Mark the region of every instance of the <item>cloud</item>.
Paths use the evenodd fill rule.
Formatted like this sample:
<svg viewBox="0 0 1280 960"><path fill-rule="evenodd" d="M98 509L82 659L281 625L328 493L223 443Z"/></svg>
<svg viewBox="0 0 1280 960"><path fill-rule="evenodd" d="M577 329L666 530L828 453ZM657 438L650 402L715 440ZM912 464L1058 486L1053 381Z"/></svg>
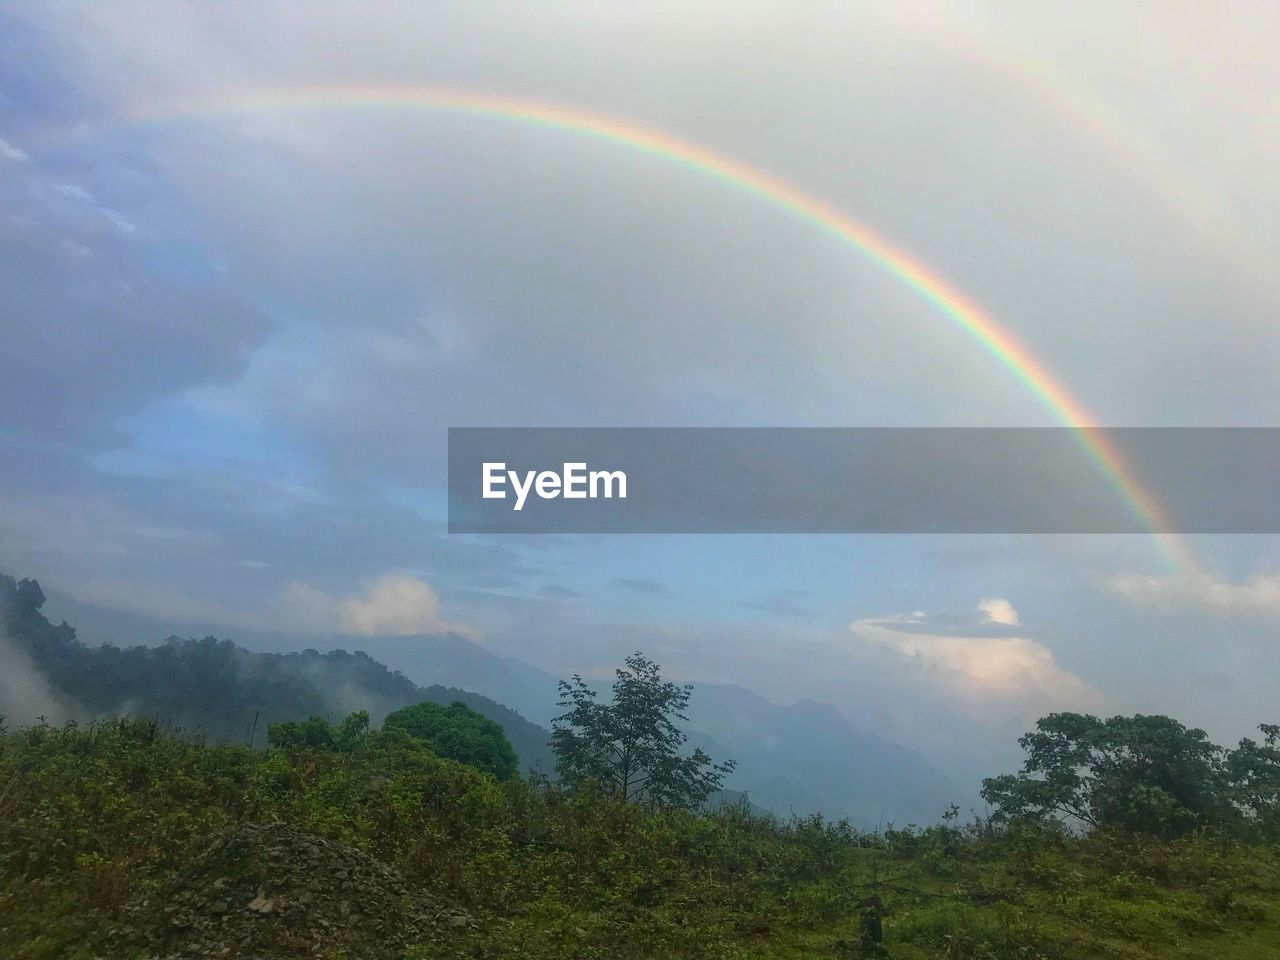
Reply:
<svg viewBox="0 0 1280 960"><path fill-rule="evenodd" d="M881 618L860 619L851 624L851 632L862 642L895 653L919 666L926 678L951 695L976 707L1004 704L1036 709L1092 706L1100 697L1088 683L1061 667L1047 647L1018 630L1015 636L1010 629L1020 626L1017 610L1004 598L989 598L979 602L975 615L964 617L953 615L931 616L920 611Z"/></svg>
<svg viewBox="0 0 1280 960"><path fill-rule="evenodd" d="M762 596L738 601L736 606L764 613L780 615L788 617L811 617L815 611L797 602L795 598L807 596L807 591L789 590L775 590L766 593Z"/></svg>
<svg viewBox="0 0 1280 960"><path fill-rule="evenodd" d="M581 598L586 595L581 591L556 583L549 583L541 586L537 592L542 596L562 600Z"/></svg>
<svg viewBox="0 0 1280 960"><path fill-rule="evenodd" d="M657 580L649 578L642 578L625 577L613 579L613 585L622 589L645 594L660 594L669 592L668 586Z"/></svg>
<svg viewBox="0 0 1280 960"><path fill-rule="evenodd" d="M25 163L29 162L29 158L25 152L9 143L0 137L0 161L16 163Z"/></svg>
<svg viewBox="0 0 1280 960"><path fill-rule="evenodd" d="M978 601L977 609L984 614L993 622L1008 625L1016 625L1020 623L1017 611L1008 600L1000 598L991 598Z"/></svg>
<svg viewBox="0 0 1280 960"><path fill-rule="evenodd" d="M1196 607L1226 613L1241 613L1280 616L1280 574L1266 572L1258 573L1240 582L1232 582L1204 570L1195 570L1174 575L1162 576L1125 572L1113 577L1105 584L1110 591L1134 603L1166 609Z"/></svg>
<svg viewBox="0 0 1280 960"><path fill-rule="evenodd" d="M0 181L0 314L8 319L4 352L0 352L0 400L12 435L96 446L118 440L120 417L140 414L149 405L196 387L235 379L246 369L253 348L265 340L271 324L265 315L231 294L222 281L170 277L152 268L147 247L127 239L137 228L127 216L57 173L33 162L7 169ZM158 237L168 248L180 247L184 239L176 230Z"/></svg>
<svg viewBox="0 0 1280 960"><path fill-rule="evenodd" d="M95 579L75 586L70 592L81 602L145 615L168 622L176 633L192 623L220 629L235 628L319 636L337 634L364 636L391 636L456 633L476 641L481 639L474 627L442 618L440 598L428 583L408 573L392 572L364 584L359 591L333 595L300 580L287 583L268 603L256 607L235 607L192 595L171 585Z"/></svg>
<svg viewBox="0 0 1280 960"><path fill-rule="evenodd" d="M111 576L133 593L118 601L227 624L319 633L461 619L508 632L510 650L570 667L603 660L591 613L652 598L608 586L612 578L655 573L680 588L709 637L732 634L732 645L688 644L672 662L833 700L953 735L954 704L1005 704L1011 676L1062 690L1061 667L1010 610L863 621L857 644L840 628L853 617L909 608L900 591L930 611L961 582L972 600L992 581L1045 611L1055 601L1096 658L1123 632L1126 656L1103 659L1109 689L1148 683L1153 697L1200 707L1186 656L1151 664L1115 611L1150 620L1145 608L1064 588L1079 572L1041 574L1061 539L946 540L921 569L908 555L934 539L859 541L844 554L799 537L744 556L738 538L687 540L683 559L645 569L583 545L453 539L377 499L392 486L421 488L433 510L447 424L997 425L1049 422L1032 396L930 305L822 231L744 193L612 144L488 120L420 111L221 111L175 124L120 124L163 98L217 105L236 91L332 89L376 75L390 84L462 86L558 102L663 128L777 175L880 230L1014 329L1104 422L1153 424L1238 423L1276 408L1274 310L1219 268L1228 248L1183 233L1111 148L986 61L987 47L957 44L963 13L933 4L942 23L914 30L873 14L815 15L784 5L695 19L661 3L619 18L572 8L494 14L495 6L334 8L299 32L305 9L290 4L28 6L29 28L0 32L0 60L30 104L5 104L15 143L48 129L59 147L0 163L0 316L12 318L0 364L5 486L21 474L37 503L93 494L89 507L42 511L36 525L0 510L0 557L74 581ZM1066 82L1096 86L1135 138L1201 172L1227 211L1271 237L1280 211L1275 146L1255 136L1280 115L1250 71L1276 76L1277 58L1235 57L1221 76L1179 54L1214 13L1163 13L1142 26L1147 52L1178 57L1135 79L1126 38L1088 3L1065 30L1042 29L1055 13L1035 3L1002 20L997 31ZM814 611L744 652L737 620L769 624L733 603L771 603L750 585L788 566L815 588ZM180 444L182 467L163 474L82 476L86 453L130 442L117 431L162 407L150 451L161 463ZM268 430L244 451L227 426L173 413L194 388ZM363 580L403 569L431 569L444 611L413 588L377 592ZM798 663L797 640L837 619L835 654ZM519 597L532 577L591 594L579 604ZM84 200L56 192L73 183L141 227L127 238ZM625 649L652 649L674 625L631 621ZM137 531L189 527L217 533L219 543L150 538ZM1256 703L1269 702L1264 676L1237 671ZM859 607L850 608L844 565L858 573ZM1264 119L1240 125L1240 96ZM1274 47L1270 31L1252 30L1258 51ZM1175 641L1183 653L1210 646L1190 636ZM141 589L147 579L186 588Z"/></svg>
<svg viewBox="0 0 1280 960"><path fill-rule="evenodd" d="M481 639L477 631L465 624L444 619L441 614L441 603L435 590L423 580L407 572L391 572L367 583L357 592L334 596L302 582L291 583L283 591L281 601L284 619L293 625L292 629L304 629L310 632L336 632L361 636L398 636L455 633L476 641Z"/></svg>
<svg viewBox="0 0 1280 960"><path fill-rule="evenodd" d="M344 629L362 636L383 635L430 634L456 631L459 627L440 618L440 601L434 590L424 582L410 574L387 574L369 585L364 594L345 598L338 603L337 607Z"/></svg>
<svg viewBox="0 0 1280 960"><path fill-rule="evenodd" d="M90 208L113 225L123 235L130 235L136 232L137 226L117 210L99 203L89 191L79 185L71 184L58 184L53 189L61 196Z"/></svg>

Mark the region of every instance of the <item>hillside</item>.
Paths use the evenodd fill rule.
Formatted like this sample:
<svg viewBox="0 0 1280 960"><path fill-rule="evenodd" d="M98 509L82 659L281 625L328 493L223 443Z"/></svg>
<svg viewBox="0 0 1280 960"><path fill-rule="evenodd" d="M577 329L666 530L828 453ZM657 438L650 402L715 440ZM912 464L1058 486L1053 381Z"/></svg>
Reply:
<svg viewBox="0 0 1280 960"><path fill-rule="evenodd" d="M120 713L157 717L167 724L218 740L263 742L269 724L317 715L336 719L356 710L366 710L375 722L399 707L426 701L446 704L458 700L501 725L520 759L521 768L553 772L555 763L548 747L549 732L505 706L479 694L443 685L419 686L360 651L257 653L226 640L169 638L157 646L86 645L67 622L55 626L43 615L44 595L38 584L0 574L0 629L8 639L9 654L28 667L23 686L47 688L47 702L36 709L53 718L81 719ZM13 709L0 702L0 713Z"/></svg>
<svg viewBox="0 0 1280 960"><path fill-rule="evenodd" d="M691 741L714 755L735 758L738 767L727 783L730 798L745 792L753 803L782 817L819 812L869 828L896 816L898 824L934 822L950 802L959 802L974 793L956 786L915 751L856 726L834 707L809 701L780 706L741 686L695 684L687 728ZM407 701L409 681L417 685L423 699L457 698L505 726L524 764L553 769L545 748L545 731L559 712L556 676L511 657L502 656L458 635L358 637L338 635L323 638L238 630L234 634L239 647L325 660L323 655L298 653L315 644L359 652L326 661L324 688L334 693L324 713L336 715L355 709L368 709L375 719ZM173 626L133 615L87 606L58 595L53 605L82 625L90 639L119 641L128 636L165 635ZM343 670L349 668L360 676L360 685L344 687ZM394 686L387 678L392 670L407 679ZM439 688L468 691L466 697Z"/></svg>
<svg viewBox="0 0 1280 960"><path fill-rule="evenodd" d="M415 698L465 702L496 719L534 756L547 731L481 695L443 686L421 687L360 651L252 653L228 641L172 639L158 647L86 646L69 625L49 623L37 583L0 578L4 636L0 702L48 711L55 723L0 723L0 955L26 960L245 957L261 960L425 960L712 958L885 960L1263 960L1280 952L1280 728L1263 724L1264 741L1225 751L1169 718L1052 716L1040 721L1037 737L1121 738L1134 761L1126 767L1104 750L1105 777L1091 780L1093 830L1075 833L1034 808L1046 782L1006 775L985 782L1002 814L961 826L954 808L939 825L900 829L908 818L890 806L875 832L803 810L829 801L806 791L809 772L820 790L849 790L874 766L895 779L884 790L923 789L930 768L859 731L824 704L778 706L737 687L696 689L689 715L752 760L756 797L798 808L784 819L762 814L727 791L702 809L621 799L593 780L565 786L538 777L494 776L435 753L428 741L342 708L383 712ZM333 717L303 724L313 739L275 721L320 713ZM881 787L873 782L860 795L874 802ZM133 717L92 719L116 710Z"/></svg>
<svg viewBox="0 0 1280 960"><path fill-rule="evenodd" d="M0 732L0 956L34 960L237 957L259 960L561 960L881 958L912 960L1264 960L1280 951L1280 862L1275 847L1201 834L1168 841L1111 831L1076 837L1042 825L1012 829L985 822L870 834L814 817L780 822L730 807L707 815L620 802L589 790L572 794L517 778L502 783L399 737L372 731L343 749L267 750L189 742L145 719Z"/></svg>

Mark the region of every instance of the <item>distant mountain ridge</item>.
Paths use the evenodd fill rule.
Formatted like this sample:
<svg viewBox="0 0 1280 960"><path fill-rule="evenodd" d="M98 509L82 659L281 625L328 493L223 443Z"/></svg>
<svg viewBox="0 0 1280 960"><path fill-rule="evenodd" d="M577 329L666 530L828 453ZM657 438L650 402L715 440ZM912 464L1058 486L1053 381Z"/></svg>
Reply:
<svg viewBox="0 0 1280 960"><path fill-rule="evenodd" d="M873 828L890 817L899 824L934 822L950 801L964 794L917 752L859 727L832 706L807 700L782 706L738 685L694 685L688 732L693 743L704 746L715 759L733 758L738 766L726 785L732 791L745 791L753 803L783 816L820 811L831 817L847 817L864 828ZM239 644L258 650L282 652L318 647L362 651L379 670L401 674L404 682L441 702L463 690L487 703L457 697L506 727L524 766L535 764L548 773L555 768L545 741L552 720L558 713L557 676L513 658L501 656L458 635L358 637L336 635L320 638L239 630L230 631ZM136 615L98 610L56 595L49 606L94 627L86 632L119 641L120 636L156 636L160 625ZM353 669L375 670L359 661L346 660ZM377 678L363 674L367 687ZM217 629L200 624L200 631Z"/></svg>
<svg viewBox="0 0 1280 960"><path fill-rule="evenodd" d="M366 710L376 724L388 713L403 706L428 701L447 704L458 700L502 726L524 769L554 772L554 757L548 745L550 733L513 710L478 693L441 685L419 686L361 651L338 649L322 654L313 649L284 653L253 652L227 640L170 638L157 645L84 644L65 620L55 627L41 611L46 599L38 584L0 575L0 639L8 649L3 660L13 670L22 670L26 687L47 687L43 709L54 716L81 720L113 713L146 714L214 740L262 741L271 723L320 715L336 721L351 712ZM0 688L0 716L10 708Z"/></svg>
<svg viewBox="0 0 1280 960"><path fill-rule="evenodd" d="M858 727L833 706L806 700L788 705L778 705L740 686L693 684L687 732L692 742L704 746L713 757L735 759L737 768L726 784L733 790L746 792L753 802L782 816L817 812L847 818L868 829L892 815L900 825L935 822L952 799L962 795L947 778L916 751ZM405 638L334 638L358 646L421 682L447 683L476 691L519 710L525 716L547 726L558 713L557 677L514 659L497 655L457 635ZM596 685L603 692L608 682Z"/></svg>
<svg viewBox="0 0 1280 960"><path fill-rule="evenodd" d="M956 792L947 778L915 751L857 727L831 705L805 700L789 705L777 705L749 690L733 685L696 685L689 709L690 728L705 732L721 753L736 758L739 767L727 785L746 792L755 803L782 815L821 812L829 816L844 816L863 827L876 827L890 814L899 824L935 822Z"/></svg>

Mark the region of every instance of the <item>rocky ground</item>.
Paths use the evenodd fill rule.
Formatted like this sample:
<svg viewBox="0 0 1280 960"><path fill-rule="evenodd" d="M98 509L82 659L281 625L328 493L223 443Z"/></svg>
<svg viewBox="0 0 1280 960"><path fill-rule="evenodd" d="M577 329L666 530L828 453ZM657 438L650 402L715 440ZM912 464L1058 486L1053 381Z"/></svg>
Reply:
<svg viewBox="0 0 1280 960"><path fill-rule="evenodd" d="M158 891L138 898L125 909L117 945L147 957L168 960L214 958L266 960L341 956L355 960L399 958L409 945L444 941L472 924L467 914L440 904L409 887L395 870L354 848L279 824L239 826L212 844L197 862Z"/></svg>

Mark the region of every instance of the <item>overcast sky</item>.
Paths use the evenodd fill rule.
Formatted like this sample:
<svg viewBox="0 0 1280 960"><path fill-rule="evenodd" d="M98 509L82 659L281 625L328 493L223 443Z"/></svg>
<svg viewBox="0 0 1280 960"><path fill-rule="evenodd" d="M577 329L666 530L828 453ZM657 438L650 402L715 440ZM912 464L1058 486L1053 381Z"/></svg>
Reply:
<svg viewBox="0 0 1280 960"><path fill-rule="evenodd" d="M455 5L200 4L0 4L0 568L90 602L182 622L315 634L454 630L551 671L605 669L639 646L686 679L741 683L775 699L817 698L953 767L1009 756L1014 736L1048 709L1167 712L1231 741L1273 714L1280 612L1280 543L1271 537L1190 538L1195 569L1170 569L1150 538L884 537L448 537L443 530L445 429L452 425L1049 425L1052 415L977 343L898 279L800 218L731 186L617 145L488 118L389 108L235 108L304 89L420 86L513 96L625 119L725 154L821 198L928 265L1014 333L1100 422L1113 425L1275 425L1280 395L1280 271L1273 252L1280 221L1280 13L1275 4L893 4Z"/></svg>

